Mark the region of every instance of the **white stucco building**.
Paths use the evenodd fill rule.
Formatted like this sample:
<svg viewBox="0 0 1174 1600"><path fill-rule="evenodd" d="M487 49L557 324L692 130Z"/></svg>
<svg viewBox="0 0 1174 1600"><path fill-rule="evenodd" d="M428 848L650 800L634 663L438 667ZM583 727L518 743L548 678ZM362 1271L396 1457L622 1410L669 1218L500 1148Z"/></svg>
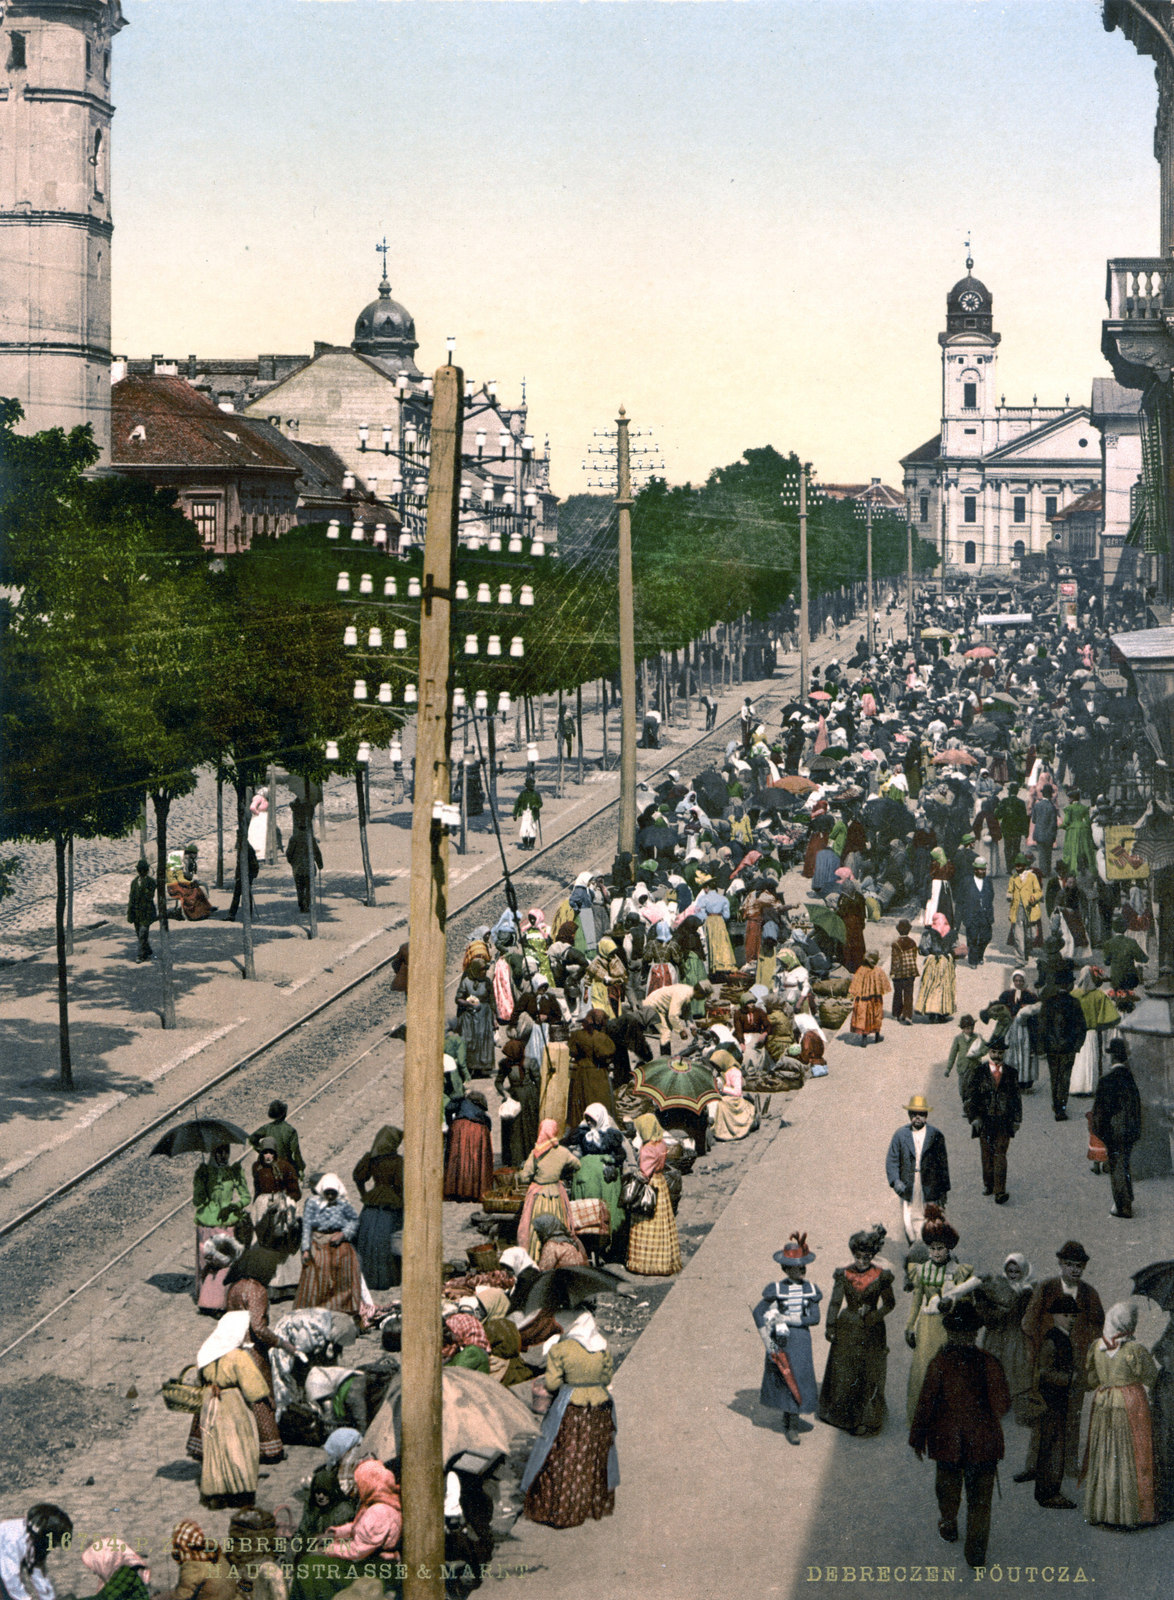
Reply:
<svg viewBox="0 0 1174 1600"><path fill-rule="evenodd" d="M1054 535L1050 519L1076 499L1101 486L1100 442L1087 407L1055 406L1008 406L998 387L997 360L1001 335L993 329L993 296L972 273L973 262L968 258L966 275L947 294L947 329L939 335L942 381L939 433L902 459L905 492L910 502L914 529L945 554L946 568L973 574L998 565L1005 568L1029 554L1043 555Z"/></svg>

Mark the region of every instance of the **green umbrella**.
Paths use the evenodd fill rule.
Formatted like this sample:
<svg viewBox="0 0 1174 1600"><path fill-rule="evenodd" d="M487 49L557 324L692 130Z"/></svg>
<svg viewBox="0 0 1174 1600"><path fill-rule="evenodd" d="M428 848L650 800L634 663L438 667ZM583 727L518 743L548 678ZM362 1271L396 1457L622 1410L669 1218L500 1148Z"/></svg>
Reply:
<svg viewBox="0 0 1174 1600"><path fill-rule="evenodd" d="M841 918L826 905L817 903L808 903L807 908L812 924L840 944L846 943L846 928Z"/></svg>
<svg viewBox="0 0 1174 1600"><path fill-rule="evenodd" d="M636 1092L649 1100L658 1111L678 1109L700 1115L708 1101L721 1099L715 1088L713 1070L704 1062L695 1059L661 1058L648 1063L637 1065L633 1072L633 1084Z"/></svg>

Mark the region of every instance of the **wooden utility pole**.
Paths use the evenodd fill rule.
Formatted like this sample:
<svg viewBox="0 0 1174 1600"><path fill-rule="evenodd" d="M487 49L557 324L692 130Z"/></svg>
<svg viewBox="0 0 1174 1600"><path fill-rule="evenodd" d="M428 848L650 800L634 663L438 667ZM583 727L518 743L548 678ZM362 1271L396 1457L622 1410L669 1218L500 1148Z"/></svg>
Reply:
<svg viewBox="0 0 1174 1600"><path fill-rule="evenodd" d="M442 1600L444 1550L441 1351L443 1139L442 1135L443 1077L436 1067L443 1054L449 839L438 809L449 804L451 629L453 575L457 546L464 380L462 370L449 364L435 372L420 635L419 691L409 910L413 968L408 992L404 1082L404 1196L401 1445L405 1600Z"/></svg>
<svg viewBox="0 0 1174 1600"><path fill-rule="evenodd" d="M619 535L619 609L621 704L621 741L619 835L618 850L635 856L637 759L634 606L631 531L631 492L629 458L629 420L622 405L617 422L617 500Z"/></svg>
<svg viewBox="0 0 1174 1600"><path fill-rule="evenodd" d="M912 498L907 496L906 506L907 516L907 639L911 646L914 637L913 548L912 517Z"/></svg>
<svg viewBox="0 0 1174 1600"><path fill-rule="evenodd" d="M576 688L576 734L578 746L578 782L581 787L585 780L585 761L583 731L582 696L582 684Z"/></svg>
<svg viewBox="0 0 1174 1600"><path fill-rule="evenodd" d="M866 598L867 609L866 628L867 647L869 660L875 656L875 638L872 545L872 527L873 497L881 479L874 477L867 493L866 514L867 535L866 540L867 591Z"/></svg>
<svg viewBox="0 0 1174 1600"><path fill-rule="evenodd" d="M799 478L799 508L798 512L799 528L800 582L800 665L799 696L804 702L807 698L810 686L809 663L809 648L810 638L809 615L807 546L807 466L801 464Z"/></svg>

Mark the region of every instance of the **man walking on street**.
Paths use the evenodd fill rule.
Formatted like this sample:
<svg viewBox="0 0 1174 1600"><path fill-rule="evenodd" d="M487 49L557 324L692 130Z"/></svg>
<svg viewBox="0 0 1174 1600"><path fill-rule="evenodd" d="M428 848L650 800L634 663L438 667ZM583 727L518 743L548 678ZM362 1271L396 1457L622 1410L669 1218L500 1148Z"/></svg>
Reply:
<svg viewBox="0 0 1174 1600"><path fill-rule="evenodd" d="M1028 951L1033 945L1038 947L1042 942L1043 890L1039 879L1032 866L1032 857L1028 854L1022 854L1015 858L1008 882L1007 894L1009 921L1007 947L1018 955L1017 931L1022 928L1023 948L1023 960L1027 960Z"/></svg>
<svg viewBox="0 0 1174 1600"><path fill-rule="evenodd" d="M970 1568L985 1567L995 1475L1005 1450L1001 1419L1011 1409L1011 1393L1002 1367L995 1357L975 1347L975 1337L982 1324L978 1311L965 1299L942 1316L948 1344L930 1360L907 1441L921 1461L927 1456L936 1463L935 1489L939 1512L938 1533L943 1542L954 1543L958 1540L958 1517L964 1487L968 1506L963 1554Z"/></svg>
<svg viewBox="0 0 1174 1600"><path fill-rule="evenodd" d="M956 886L956 896L966 933L968 966L975 968L983 964L986 949L994 931L994 888L988 877L987 863L975 859L972 869Z"/></svg>
<svg viewBox="0 0 1174 1600"><path fill-rule="evenodd" d="M886 1158L886 1179L902 1203L903 1225L908 1243L915 1244L921 1240L921 1228L925 1218L925 1204L932 1203L945 1207L950 1188L950 1181L946 1143L942 1132L928 1123L928 1115L932 1108L923 1096L915 1095L906 1106L909 1122L895 1131Z"/></svg>
<svg viewBox="0 0 1174 1600"><path fill-rule="evenodd" d="M1131 1152L1141 1133L1141 1105L1139 1092L1129 1064L1127 1044L1121 1039L1113 1039L1108 1047L1113 1066L1101 1079L1097 1086L1089 1122L1090 1132L1100 1138L1108 1152L1113 1201L1112 1217L1131 1218L1133 1214L1133 1189L1130 1170Z"/></svg>
<svg viewBox="0 0 1174 1600"><path fill-rule="evenodd" d="M1010 1142L1018 1131L1022 1118L1022 1104L1019 1083L1014 1069L1004 1064L1004 1044L1001 1037L989 1041L987 1066L978 1065L970 1076L963 1106L974 1136L979 1139L984 1195L994 1195L996 1204L1006 1204L1009 1198L1007 1190L1007 1154Z"/></svg>
<svg viewBox="0 0 1174 1600"><path fill-rule="evenodd" d="M1070 1334L1078 1308L1076 1299L1063 1294L1053 1305L1051 1314L1053 1326L1043 1338L1035 1369L1036 1384L1046 1409L1040 1418L1035 1493L1037 1503L1047 1509L1075 1509L1077 1504L1062 1493L1069 1404L1077 1387L1073 1341Z"/></svg>
<svg viewBox="0 0 1174 1600"><path fill-rule="evenodd" d="M1050 978L1042 992L1037 1027L1038 1048L1047 1058L1051 1088L1053 1114L1056 1121L1068 1120L1067 1107L1071 1075L1076 1053L1084 1043L1087 1027L1083 1011L1079 1003L1071 993L1061 988Z"/></svg>
<svg viewBox="0 0 1174 1600"><path fill-rule="evenodd" d="M1045 784L1031 811L1032 837L1039 854L1039 875L1042 881L1050 877L1052 856L1057 834L1058 818L1054 802L1054 791L1051 785Z"/></svg>
<svg viewBox="0 0 1174 1600"><path fill-rule="evenodd" d="M1057 1253L1061 1275L1043 1281L1036 1286L1022 1322L1022 1330L1032 1348L1033 1358L1038 1358L1045 1335L1051 1328L1054 1309L1066 1297L1073 1299L1077 1307L1069 1332L1074 1348L1074 1370L1081 1374L1085 1373L1088 1351L1094 1340L1100 1337L1104 1324L1104 1309L1096 1290L1081 1280L1090 1256L1079 1241L1068 1240ZM1080 1469L1080 1442L1083 1390L1079 1390L1070 1402L1066 1423L1064 1475L1076 1478ZM1014 1482L1027 1482L1036 1480L1040 1438L1039 1424L1034 1423L1024 1471L1015 1475Z"/></svg>
<svg viewBox="0 0 1174 1600"><path fill-rule="evenodd" d="M148 961L154 957L149 940L150 925L156 920L156 882L149 874L149 862L142 857L137 864L137 875L131 882L128 900L127 921L134 926L138 941L137 963Z"/></svg>

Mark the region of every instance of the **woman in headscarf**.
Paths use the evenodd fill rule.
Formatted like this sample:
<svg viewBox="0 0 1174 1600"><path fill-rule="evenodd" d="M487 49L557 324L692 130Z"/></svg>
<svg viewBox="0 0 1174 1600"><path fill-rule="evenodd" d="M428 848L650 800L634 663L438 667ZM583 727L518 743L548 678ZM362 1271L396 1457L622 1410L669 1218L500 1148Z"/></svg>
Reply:
<svg viewBox="0 0 1174 1600"><path fill-rule="evenodd" d="M247 1184L240 1163L232 1163L230 1145L225 1143L212 1150L210 1159L197 1166L193 1180L193 1203L195 1208L198 1305L200 1311L215 1314L224 1309L226 1290L224 1280L227 1268L236 1253L235 1247L223 1252L218 1243L225 1238L235 1241L234 1229L247 1214L250 1202Z"/></svg>
<svg viewBox="0 0 1174 1600"><path fill-rule="evenodd" d="M589 997L591 1008L602 1013L606 1019L618 1016L622 1006L627 985L628 973L615 941L608 936L599 940L597 955L591 961L587 970L589 981Z"/></svg>
<svg viewBox="0 0 1174 1600"><path fill-rule="evenodd" d="M595 1103L602 1104L610 1112L615 1111L608 1067L615 1054L615 1046L605 1030L607 1018L602 1010L592 1009L587 1014L580 1028L571 1032L568 1041L570 1068L569 1084L565 1124L571 1128L577 1127L582 1120L588 1105Z"/></svg>
<svg viewBox="0 0 1174 1600"><path fill-rule="evenodd" d="M457 1359L467 1350L478 1351L486 1360L474 1364L488 1373L490 1345L481 1321L481 1305L474 1295L461 1297L456 1310L443 1319L442 1360L447 1364L470 1365Z"/></svg>
<svg viewBox="0 0 1174 1600"><path fill-rule="evenodd" d="M615 1448L615 1413L609 1390L614 1368L607 1344L589 1312L582 1312L547 1352L544 1385L554 1398L522 1478L525 1518L556 1527L580 1526L589 1516L596 1520L612 1514L619 1474Z"/></svg>
<svg viewBox="0 0 1174 1600"><path fill-rule="evenodd" d="M321 1307L360 1318L361 1268L354 1245L359 1229L359 1215L348 1202L346 1188L334 1173L326 1173L319 1181L312 1196L307 1200L302 1223L302 1255L303 1267L294 1309Z"/></svg>
<svg viewBox="0 0 1174 1600"><path fill-rule="evenodd" d="M253 1405L270 1397L269 1384L243 1346L250 1335L250 1311L236 1310L224 1313L196 1357L197 1374L204 1389L199 1417L203 1451L200 1485L201 1503L211 1507L253 1505L257 1487L260 1463L259 1435Z"/></svg>
<svg viewBox="0 0 1174 1600"><path fill-rule="evenodd" d="M1030 1262L1021 1252L1012 1252L1005 1258L1000 1274L984 1274L974 1296L974 1304L984 1324L979 1337L980 1346L1000 1361L1012 1396L1014 1420L1021 1426L1030 1428L1033 1421L1029 1396L1034 1387L1034 1356L1032 1348L1021 1327L1035 1286Z"/></svg>
<svg viewBox="0 0 1174 1600"><path fill-rule="evenodd" d="M558 1124L549 1118L541 1123L537 1143L521 1169L520 1180L529 1184L519 1221L517 1237L522 1248L532 1255L541 1250L541 1243L533 1231L534 1219L545 1214L555 1215L567 1230L571 1232L568 1199L565 1180L579 1168L579 1157L559 1143Z"/></svg>
<svg viewBox="0 0 1174 1600"><path fill-rule="evenodd" d="M333 1600L338 1584L323 1572L319 1574L316 1569L325 1567L321 1542L330 1529L351 1522L355 1513L355 1499L344 1495L339 1485L337 1465L328 1463L316 1470L311 1478L304 1513L290 1546L295 1562L295 1576L290 1586L289 1600ZM306 1578L296 1575L303 1568L308 1569Z"/></svg>
<svg viewBox="0 0 1174 1600"><path fill-rule="evenodd" d="M588 1266L589 1262L585 1248L561 1218L549 1213L544 1213L534 1218L530 1235L536 1242L539 1272L546 1273L562 1267Z"/></svg>
<svg viewBox="0 0 1174 1600"><path fill-rule="evenodd" d="M461 1035L466 1044L466 1063L470 1077L487 1077L492 1074L494 1051L494 1008L492 988L488 976L488 953L484 959L479 954L471 958L456 988L455 1003Z"/></svg>
<svg viewBox="0 0 1174 1600"><path fill-rule="evenodd" d="M708 1061L719 1077L720 1100L710 1102L708 1109L713 1137L720 1141L733 1141L743 1139L758 1126L758 1115L754 1102L744 1097L742 1072L734 1056L727 1049L715 1050Z"/></svg>
<svg viewBox="0 0 1174 1600"><path fill-rule="evenodd" d="M357 1239L357 1248L365 1281L371 1290L384 1290L401 1284L404 1162L398 1152L403 1139L403 1131L391 1125L383 1125L375 1136L370 1151L361 1157L352 1174L358 1196L362 1202Z"/></svg>
<svg viewBox="0 0 1174 1600"><path fill-rule="evenodd" d="M509 1297L503 1289L495 1286L481 1285L474 1291L482 1309L484 1333L489 1343L489 1374L506 1387L531 1382L534 1375L531 1369L521 1358L521 1336L518 1328L509 1316Z"/></svg>
<svg viewBox="0 0 1174 1600"><path fill-rule="evenodd" d="M645 941L644 958L648 966L648 975L645 997L657 989L670 986L678 981L678 970L681 960L681 950L672 935L668 921L661 920L655 926L653 935Z"/></svg>
<svg viewBox="0 0 1174 1600"><path fill-rule="evenodd" d="M667 1152L663 1129L653 1114L636 1117L634 1126L642 1142L638 1158L639 1175L653 1188L656 1196L656 1210L650 1218L631 1218L626 1265L628 1271L643 1275L671 1275L680 1271L682 1265L678 1233L667 1182L664 1176Z"/></svg>
<svg viewBox="0 0 1174 1600"><path fill-rule="evenodd" d="M843 964L849 972L855 973L865 958L865 926L868 914L867 904L858 884L849 876L840 880L842 887L835 909L844 924L846 935L844 946ZM841 867L837 872L837 879L846 869Z"/></svg>
<svg viewBox="0 0 1174 1600"><path fill-rule="evenodd" d="M1103 1072L1109 1065L1108 1048L1111 1041L1119 1033L1120 1012L1112 999L1101 985L1102 976L1100 969L1084 966L1072 991L1081 1008L1087 1029L1084 1041L1076 1055L1071 1074L1070 1095L1094 1095Z"/></svg>
<svg viewBox="0 0 1174 1600"><path fill-rule="evenodd" d="M937 1022L946 1021L952 1016L956 1006L956 970L953 935L949 924L943 913L937 912L923 935L924 964L914 1010Z"/></svg>
<svg viewBox="0 0 1174 1600"><path fill-rule="evenodd" d="M150 1600L150 1572L144 1557L119 1538L104 1538L87 1545L82 1554L82 1562L103 1584L94 1600Z"/></svg>
<svg viewBox="0 0 1174 1600"><path fill-rule="evenodd" d="M888 1348L884 1320L896 1307L892 1271L874 1261L884 1243L884 1228L855 1232L848 1241L853 1264L834 1270L834 1285L827 1309L825 1337L831 1345L819 1398L818 1415L821 1421L861 1437L878 1433L884 1423Z"/></svg>
<svg viewBox="0 0 1174 1600"><path fill-rule="evenodd" d="M539 1273L536 1261L519 1245L503 1251L500 1260L501 1266L514 1275L514 1286L509 1292L509 1316L518 1325L522 1351L541 1345L552 1336L561 1337L561 1327L550 1311L544 1309L528 1312L526 1308L529 1296Z"/></svg>
<svg viewBox="0 0 1174 1600"><path fill-rule="evenodd" d="M502 1165L516 1170L522 1164L537 1135L539 1082L537 1064L534 1069L532 1086L527 1084L527 1064L525 1060L525 1047L519 1039L509 1039L502 1048L502 1055L494 1081L494 1087L502 1102L499 1111ZM527 1117L527 1099L531 1103ZM506 1110L511 1110L514 1114L507 1116Z"/></svg>
<svg viewBox="0 0 1174 1600"><path fill-rule="evenodd" d="M1155 1522L1155 1486L1152 1418L1147 1390L1155 1383L1160 1371L1149 1350L1134 1338L1138 1314L1137 1305L1127 1301L1114 1304L1106 1314L1103 1335L1089 1347L1086 1374L1087 1388L1095 1390L1091 1407L1084 1468L1084 1515L1087 1522L1118 1527L1135 1527Z"/></svg>
<svg viewBox="0 0 1174 1600"><path fill-rule="evenodd" d="M879 954L873 950L865 953L851 980L848 993L853 1003L850 1023L851 1031L861 1037L863 1044L867 1045L870 1036L874 1034L878 1043L882 1041L883 1007L884 996L890 992L892 986L887 974L879 967Z"/></svg>
<svg viewBox="0 0 1174 1600"><path fill-rule="evenodd" d="M569 908L577 916L585 950L597 949L599 924L597 920L597 909L590 889L591 879L591 872L582 872L577 877L568 898Z"/></svg>
<svg viewBox="0 0 1174 1600"><path fill-rule="evenodd" d="M449 1101L446 1106L446 1115L449 1125L444 1175L444 1199L479 1202L483 1194L493 1188L492 1126L485 1095L477 1091L468 1091L463 1097Z"/></svg>
<svg viewBox="0 0 1174 1600"><path fill-rule="evenodd" d="M175 1527L171 1536L171 1558L180 1567L176 1587L160 1596L156 1600L240 1600L241 1594L228 1559L221 1551L216 1541L204 1533L194 1521L184 1520Z"/></svg>
<svg viewBox="0 0 1174 1600"><path fill-rule="evenodd" d="M354 1476L358 1500L358 1509L353 1520L328 1529L335 1537L326 1548L326 1555L350 1562L366 1561L375 1558L398 1561L402 1518L400 1497L395 1477L379 1460L367 1459L356 1465Z"/></svg>

